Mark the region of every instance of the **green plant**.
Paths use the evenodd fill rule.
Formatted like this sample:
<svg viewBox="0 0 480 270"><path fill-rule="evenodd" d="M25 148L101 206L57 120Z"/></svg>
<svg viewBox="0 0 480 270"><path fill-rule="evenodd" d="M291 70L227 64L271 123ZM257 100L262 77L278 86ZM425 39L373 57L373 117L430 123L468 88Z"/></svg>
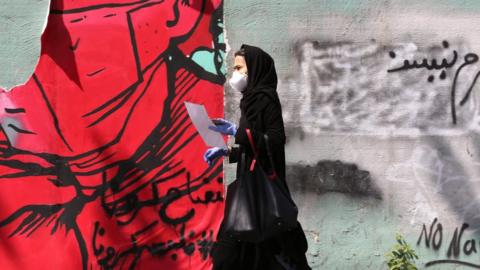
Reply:
<svg viewBox="0 0 480 270"><path fill-rule="evenodd" d="M414 262L415 259L419 259L416 253L406 242L404 238L401 234L397 233L396 238L397 242L390 252L386 253L385 256L387 260L387 264L390 270L418 270L418 269Z"/></svg>

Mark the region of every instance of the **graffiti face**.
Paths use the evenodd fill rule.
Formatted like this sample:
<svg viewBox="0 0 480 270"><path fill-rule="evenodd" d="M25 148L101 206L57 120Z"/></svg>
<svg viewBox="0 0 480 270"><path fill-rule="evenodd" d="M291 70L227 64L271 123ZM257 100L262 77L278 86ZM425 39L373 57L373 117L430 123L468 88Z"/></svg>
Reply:
<svg viewBox="0 0 480 270"><path fill-rule="evenodd" d="M0 183L0 195L6 206L0 213L0 238L4 244L1 248L17 247L17 252L31 252L28 247L49 239L51 251L68 253L72 260L55 259L42 252L23 262L2 258L1 269L30 268L41 263L46 269L63 268L74 269L138 267L147 269L161 265L179 268L192 264L202 270L209 267L208 253L223 212L222 167L220 163L209 168L201 160L204 144L189 119L183 104L185 100L204 104L211 115L222 116L224 74L211 71L206 67L215 65L214 71L221 70L222 41L217 28L222 17L221 1L183 0L157 1L55 1L51 3L48 25L42 37L42 52L38 66L28 82L7 92L0 92L1 110L0 179L7 180ZM193 58L203 51L213 52L212 63ZM13 198L9 193L13 190L23 192L26 196ZM16 235L40 235L28 240ZM61 229L66 232L65 238L58 236ZM62 247L65 241L72 244Z"/></svg>
<svg viewBox="0 0 480 270"><path fill-rule="evenodd" d="M160 118L163 108L152 104L162 104L166 97L166 91L150 91L142 96L142 88L146 87L149 78L153 73L154 65L159 64L155 71L156 81L152 82L157 89L166 89L167 85L165 61L160 64L158 60L165 52L171 39L182 37L192 30L201 13L202 1L187 2L169 1L152 2L148 5L132 4L109 8L99 5L72 6L62 1L54 1L48 25L43 38L42 54L36 74L26 85L2 94L13 103L14 109L22 108L26 113L15 116L15 120L21 124L23 132L16 132L15 136L16 148L37 152L45 152L67 156L77 156L113 142L121 137L123 133L135 132L138 139L130 142L131 149L136 149L142 140L138 134L140 130L150 131ZM30 138L34 134L39 140L47 142L53 134L58 137L57 143L39 144L32 144ZM156 119L137 121L141 114L146 114ZM51 118L47 123L37 120ZM60 9L62 4L71 9ZM56 42L47 42L54 38ZM31 96L33 92L37 92L36 96ZM132 121L133 116L138 118Z"/></svg>

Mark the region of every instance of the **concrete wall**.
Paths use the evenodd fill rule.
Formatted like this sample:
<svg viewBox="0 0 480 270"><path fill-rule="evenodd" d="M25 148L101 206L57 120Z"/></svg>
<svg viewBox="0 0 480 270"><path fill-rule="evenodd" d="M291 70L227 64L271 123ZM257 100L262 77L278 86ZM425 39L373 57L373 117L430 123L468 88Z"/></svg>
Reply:
<svg viewBox="0 0 480 270"><path fill-rule="evenodd" d="M260 46L275 58L280 81L279 92L283 106L288 142L287 146L288 180L301 211L300 218L309 239L308 257L313 269L386 269L384 255L395 242L395 232L401 232L420 255L419 267L430 269L473 269L466 264L479 264L480 197L476 193L480 191L478 180L480 160L478 99L476 77L480 69L474 54L480 52L480 37L478 33L480 2L473 0L440 0L434 1L388 0L256 1L225 1L224 6L225 31L231 66L232 52L243 43ZM38 52L38 36L43 24L47 2L37 2L42 8L19 3L28 1L2 1L1 25L13 19L19 30L2 29L0 86L9 86L28 76L36 61L34 54L18 55L13 62L9 57L16 51ZM226 119L238 119L238 94L226 87ZM234 166L225 165L227 182L233 179ZM427 245L425 232L421 238L423 227L431 239ZM25 40L20 48L14 44L18 40ZM464 223L469 225L461 235L461 228ZM22 16L31 11L27 20ZM421 65L425 57L427 65Z"/></svg>
<svg viewBox="0 0 480 270"><path fill-rule="evenodd" d="M395 244L395 232L401 232L420 255L419 267L433 269L472 269L461 262L479 264L479 256L471 247L478 244L479 214L479 154L478 87L474 81L480 69L474 54L480 52L479 17L480 5L478 1L413 1L397 0L287 1L269 0L265 1L226 1L225 8L226 37L231 50L229 56L243 43L260 46L275 58L280 80L279 90L287 133L288 180L301 211L300 217L309 238L309 260L314 269L386 269L384 254ZM459 235L463 223L470 224L460 239L458 257L453 251L448 257L448 251L457 226ZM239 98L226 86L228 117L238 117L236 108ZM424 223L428 232L437 232L434 243L425 244L425 234L417 245ZM405 64L404 60L409 60L409 68L394 71ZM433 262L446 259L455 261L439 264ZM455 107L452 113L452 87ZM429 65L421 66L424 57ZM416 69L412 60L417 60Z"/></svg>
<svg viewBox="0 0 480 270"><path fill-rule="evenodd" d="M46 25L49 6L49 0L35 0L37 1L21 0L16 1L0 0L0 63L1 68L0 75L0 88L9 89L16 85L24 83L29 77L34 70L37 63L40 52L40 36Z"/></svg>

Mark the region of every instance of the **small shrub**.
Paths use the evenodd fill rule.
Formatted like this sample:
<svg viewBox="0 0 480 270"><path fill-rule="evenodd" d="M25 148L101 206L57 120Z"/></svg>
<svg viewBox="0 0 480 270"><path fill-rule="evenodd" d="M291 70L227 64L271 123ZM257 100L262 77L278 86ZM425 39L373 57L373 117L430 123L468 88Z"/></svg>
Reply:
<svg viewBox="0 0 480 270"><path fill-rule="evenodd" d="M396 238L397 242L391 251L385 254L387 260L388 270L418 270L417 266L415 265L414 260L418 259L416 252L407 244L405 240L401 234L397 233Z"/></svg>

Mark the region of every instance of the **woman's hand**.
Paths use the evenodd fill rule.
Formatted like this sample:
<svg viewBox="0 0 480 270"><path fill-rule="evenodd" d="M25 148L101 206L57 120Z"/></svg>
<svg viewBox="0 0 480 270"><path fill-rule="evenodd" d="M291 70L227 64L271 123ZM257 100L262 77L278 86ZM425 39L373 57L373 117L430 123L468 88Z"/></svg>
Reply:
<svg viewBox="0 0 480 270"><path fill-rule="evenodd" d="M219 132L223 134L235 136L235 135L237 131L237 126L233 123L224 119L220 118L215 118L211 121L216 125L214 126L209 126L209 129L214 131Z"/></svg>
<svg viewBox="0 0 480 270"><path fill-rule="evenodd" d="M228 155L228 150L224 148L218 147L213 147L206 150L208 151L205 152L203 157L204 159L208 164L210 167L213 163L213 162L217 157L224 156Z"/></svg>

